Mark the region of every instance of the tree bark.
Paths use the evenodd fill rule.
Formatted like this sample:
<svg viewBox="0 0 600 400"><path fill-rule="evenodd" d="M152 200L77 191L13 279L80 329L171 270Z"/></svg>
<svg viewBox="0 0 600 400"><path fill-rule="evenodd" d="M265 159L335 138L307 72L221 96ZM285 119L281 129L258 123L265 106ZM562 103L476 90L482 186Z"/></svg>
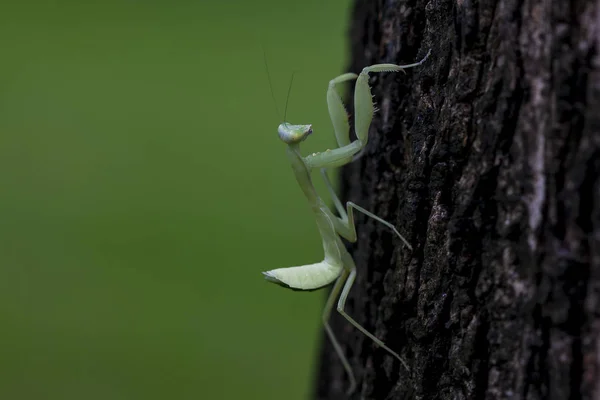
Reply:
<svg viewBox="0 0 600 400"><path fill-rule="evenodd" d="M600 54L600 1L576 0L356 0L351 28L351 62L348 71L358 72L365 66L377 63L411 64L433 50L426 63L403 74L371 74L372 90L379 108L370 130L370 141L362 158L342 169L342 199L353 201L396 225L414 247L412 253L380 223L357 214L358 243L350 245L359 273L345 310L408 361L410 372L336 314L330 321L355 371L358 387L353 396L344 395L349 380L325 335L315 398L322 399L600 399Z"/></svg>

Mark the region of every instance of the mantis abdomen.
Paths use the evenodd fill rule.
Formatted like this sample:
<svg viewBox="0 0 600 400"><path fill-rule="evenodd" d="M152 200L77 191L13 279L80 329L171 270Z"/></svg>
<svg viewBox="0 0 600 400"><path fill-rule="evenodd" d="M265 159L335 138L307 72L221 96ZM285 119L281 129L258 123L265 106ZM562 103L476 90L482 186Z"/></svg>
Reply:
<svg viewBox="0 0 600 400"><path fill-rule="evenodd" d="M267 280L293 289L304 290L312 290L320 288L329 284L339 277L343 267L342 263L334 264L323 260L322 262L300 266L289 267L276 269L269 271L263 273Z"/></svg>

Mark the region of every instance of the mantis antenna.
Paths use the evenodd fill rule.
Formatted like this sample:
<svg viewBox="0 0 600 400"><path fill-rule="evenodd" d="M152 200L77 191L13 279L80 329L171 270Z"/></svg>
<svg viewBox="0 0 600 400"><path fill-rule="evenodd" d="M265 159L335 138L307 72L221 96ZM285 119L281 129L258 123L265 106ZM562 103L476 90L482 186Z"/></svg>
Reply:
<svg viewBox="0 0 600 400"><path fill-rule="evenodd" d="M409 371L408 366L402 357L387 346L345 312L345 304L356 277L356 267L354 262L340 238L355 242L357 237L353 211L358 211L388 227L412 251L412 246L398 231L392 224L359 206L347 201L345 210L336 194L327 175L326 169L348 164L367 144L369 127L374 113L374 106L368 81L370 72L395 72L420 65L429 57L430 52L420 61L409 65L377 64L364 68L360 74L347 73L330 80L327 92L327 104L338 147L332 150L312 154L305 157L300 154L300 145L312 132L312 125L293 125L285 121L278 126L279 138L287 144L287 154L297 181L305 196L313 212L322 241L324 256L322 261L313 264L275 269L263 273L267 280L287 288L298 290L314 290L335 282L325 306L322 317L325 330L348 375L349 382L348 393L352 393L356 387L356 380L353 370L328 322L332 309L337 298L337 311L357 329L397 359ZM354 98L356 140L350 142L348 116L335 86L340 83L356 79ZM333 213L318 194L312 182L311 173L312 169L320 169L327 188L333 200L338 216Z"/></svg>
<svg viewBox="0 0 600 400"><path fill-rule="evenodd" d="M286 101L284 111L284 116L283 121L285 122L286 120L287 112L290 96L294 78L295 71L293 71L291 77L286 98Z"/></svg>
<svg viewBox="0 0 600 400"><path fill-rule="evenodd" d="M267 58L265 50L263 46L263 60L264 62L271 95L277 114L278 118L281 118L281 114L279 112L273 89L272 82L268 66ZM284 121L286 120L287 110L289 102L292 87L295 73L293 70L291 77L286 98L283 120Z"/></svg>
<svg viewBox="0 0 600 400"><path fill-rule="evenodd" d="M265 50L263 46L263 58L265 66L267 76L271 95L277 114L278 118L281 118L281 114L279 112L272 85L272 83L268 66L267 58ZM286 106L287 108L287 103Z"/></svg>

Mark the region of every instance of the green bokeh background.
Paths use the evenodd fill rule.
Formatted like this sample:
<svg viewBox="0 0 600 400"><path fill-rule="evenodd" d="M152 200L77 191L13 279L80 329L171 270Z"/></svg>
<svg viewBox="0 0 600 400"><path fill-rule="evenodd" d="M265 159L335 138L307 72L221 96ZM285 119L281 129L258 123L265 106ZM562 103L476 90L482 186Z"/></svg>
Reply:
<svg viewBox="0 0 600 400"><path fill-rule="evenodd" d="M290 123L313 123L315 132L307 143L305 151L317 151L334 144L325 99L327 81L344 70L349 0L305 1L107 1L103 2L57 1L2 2L0 14L0 399L306 399L310 393L320 339L320 316L324 292L291 292L265 282L260 272L272 268L315 262L323 255L313 219L289 168L284 145L276 137L277 118L266 77L262 47L266 49L275 95L282 110L291 71L297 71L288 113Z"/></svg>

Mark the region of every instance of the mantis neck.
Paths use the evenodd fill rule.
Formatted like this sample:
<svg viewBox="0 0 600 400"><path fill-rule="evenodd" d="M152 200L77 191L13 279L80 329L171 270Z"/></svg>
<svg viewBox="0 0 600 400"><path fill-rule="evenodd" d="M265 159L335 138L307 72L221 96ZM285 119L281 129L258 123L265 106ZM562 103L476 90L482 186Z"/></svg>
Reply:
<svg viewBox="0 0 600 400"><path fill-rule="evenodd" d="M322 238L325 260L331 265L341 265L342 249L341 243L337 234L327 207L316 191L313 185L310 173L311 172L300 153L298 144L289 144L287 152L289 158L298 183L308 200L315 217L318 228Z"/></svg>
<svg viewBox="0 0 600 400"><path fill-rule="evenodd" d="M309 169L300 153L299 146L298 144L288 144L287 154L292 165L292 169L299 185L306 197L313 211L319 210L324 204L315 189L313 185Z"/></svg>

